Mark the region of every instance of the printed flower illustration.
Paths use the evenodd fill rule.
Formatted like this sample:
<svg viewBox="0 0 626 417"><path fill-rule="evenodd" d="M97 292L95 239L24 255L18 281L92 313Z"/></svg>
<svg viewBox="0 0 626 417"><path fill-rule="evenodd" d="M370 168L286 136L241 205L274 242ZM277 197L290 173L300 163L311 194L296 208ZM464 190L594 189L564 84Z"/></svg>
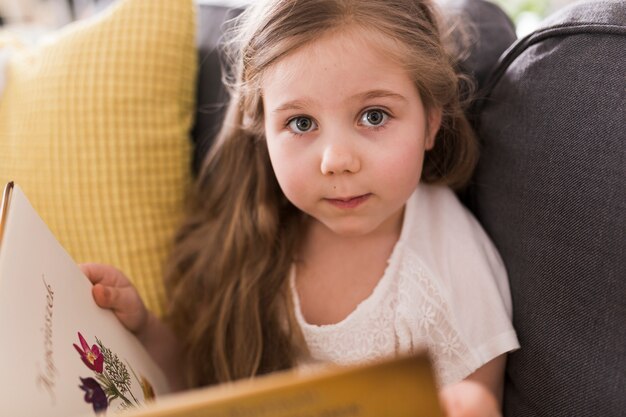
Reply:
<svg viewBox="0 0 626 417"><path fill-rule="evenodd" d="M103 370L104 358L99 349L94 343L90 349L88 344L80 332L78 332L78 336L82 347L82 349L75 344L73 345L80 355L83 361L88 368L98 373L102 373Z"/></svg>
<svg viewBox="0 0 626 417"><path fill-rule="evenodd" d="M154 390L148 380L144 376L138 377L128 362L124 362L113 352L103 344L101 340L95 337L97 343L90 348L82 334L78 332L81 348L77 344L73 344L86 366L93 371L93 378L80 378L82 384L78 387L85 392L84 400L92 405L95 413L100 414L105 412L107 408L117 406L119 411L143 405L134 391L139 384L143 394L143 402L150 401L155 398ZM135 379L135 389L133 386L131 374Z"/></svg>
<svg viewBox="0 0 626 417"><path fill-rule="evenodd" d="M85 402L92 404L94 412L97 414L105 412L107 408L109 403L106 395L104 391L100 385L95 379L90 377L86 378L80 378L81 382L79 388L86 392L85 393L84 398Z"/></svg>
<svg viewBox="0 0 626 417"><path fill-rule="evenodd" d="M148 401L154 400L156 396L153 388L149 380L142 375L141 377L140 375L140 382L144 397L145 400Z"/></svg>

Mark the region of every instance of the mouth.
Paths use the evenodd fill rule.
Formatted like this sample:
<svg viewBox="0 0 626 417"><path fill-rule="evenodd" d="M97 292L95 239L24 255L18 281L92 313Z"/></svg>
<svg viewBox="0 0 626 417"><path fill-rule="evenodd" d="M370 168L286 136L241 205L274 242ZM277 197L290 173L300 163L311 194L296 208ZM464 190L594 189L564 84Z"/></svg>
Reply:
<svg viewBox="0 0 626 417"><path fill-rule="evenodd" d="M328 202L332 205L339 208L346 209L350 209L355 208L366 202L372 195L371 193L350 197L330 198L323 199Z"/></svg>

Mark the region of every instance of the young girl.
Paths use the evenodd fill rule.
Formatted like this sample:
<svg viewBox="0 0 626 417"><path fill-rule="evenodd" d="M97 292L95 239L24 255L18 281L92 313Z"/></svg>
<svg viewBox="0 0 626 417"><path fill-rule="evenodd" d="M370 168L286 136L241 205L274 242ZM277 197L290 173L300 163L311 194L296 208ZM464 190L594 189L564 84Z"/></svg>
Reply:
<svg viewBox="0 0 626 417"><path fill-rule="evenodd" d="M499 256L481 228L448 187L459 189L469 180L477 158L477 143L459 104L460 81L443 46L432 5L426 0L270 0L254 2L239 21L232 99L223 128L205 163L197 182L190 215L178 234L166 283L171 300L166 326L148 313L127 278L109 266L86 265L82 268L94 283L94 297L100 306L113 309L121 321L139 337L176 385L181 382L178 361L184 361L185 385L198 386L253 376L316 361L343 363L359 362L428 347L432 355L448 413L460 416L462 407L477 415L498 415L506 352L519 347L511 322L507 277Z"/></svg>

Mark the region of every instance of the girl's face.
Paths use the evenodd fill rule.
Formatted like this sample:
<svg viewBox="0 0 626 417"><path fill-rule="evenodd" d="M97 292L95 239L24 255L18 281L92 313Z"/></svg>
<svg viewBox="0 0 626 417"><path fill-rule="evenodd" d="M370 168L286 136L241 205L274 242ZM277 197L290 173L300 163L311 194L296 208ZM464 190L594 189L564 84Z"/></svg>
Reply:
<svg viewBox="0 0 626 417"><path fill-rule="evenodd" d="M345 236L360 236L400 226L404 203L415 189L420 179L425 151L431 148L440 122L440 111L426 113L417 89L405 69L384 53L382 38L375 33L352 30L325 36L285 57L265 72L262 83L266 140L273 168L282 191L293 204L335 233Z"/></svg>

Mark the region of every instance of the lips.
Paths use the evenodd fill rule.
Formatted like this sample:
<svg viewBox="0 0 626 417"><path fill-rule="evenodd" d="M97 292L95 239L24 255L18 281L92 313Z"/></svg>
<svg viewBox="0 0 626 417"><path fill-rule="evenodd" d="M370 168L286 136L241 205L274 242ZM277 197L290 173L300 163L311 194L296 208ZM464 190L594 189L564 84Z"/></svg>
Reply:
<svg viewBox="0 0 626 417"><path fill-rule="evenodd" d="M342 198L330 198L324 199L332 205L339 208L346 209L350 209L355 208L366 202L371 196L371 193L350 197Z"/></svg>

